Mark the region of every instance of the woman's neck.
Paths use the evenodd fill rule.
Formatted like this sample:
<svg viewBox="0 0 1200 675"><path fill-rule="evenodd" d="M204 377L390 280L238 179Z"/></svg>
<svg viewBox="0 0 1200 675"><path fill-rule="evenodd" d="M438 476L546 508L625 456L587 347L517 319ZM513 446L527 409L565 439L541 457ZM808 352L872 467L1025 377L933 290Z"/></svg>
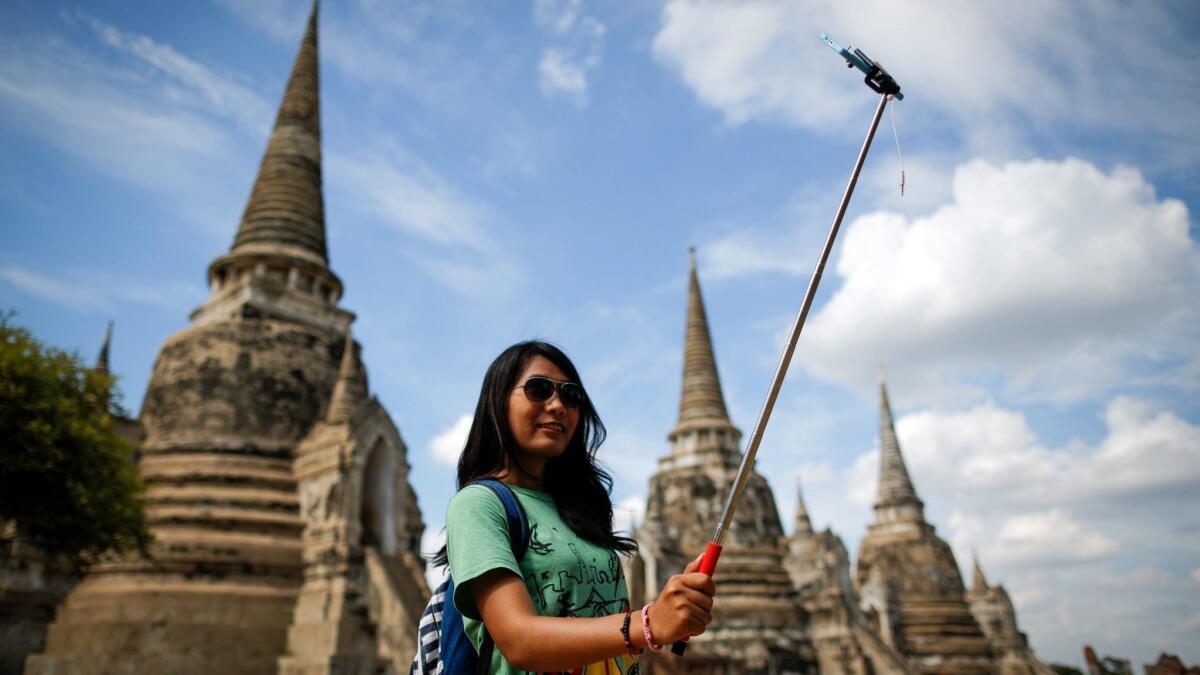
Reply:
<svg viewBox="0 0 1200 675"><path fill-rule="evenodd" d="M541 475L533 475L532 473L507 467L495 476L497 479L507 484L532 490L539 491L543 491L543 480Z"/></svg>

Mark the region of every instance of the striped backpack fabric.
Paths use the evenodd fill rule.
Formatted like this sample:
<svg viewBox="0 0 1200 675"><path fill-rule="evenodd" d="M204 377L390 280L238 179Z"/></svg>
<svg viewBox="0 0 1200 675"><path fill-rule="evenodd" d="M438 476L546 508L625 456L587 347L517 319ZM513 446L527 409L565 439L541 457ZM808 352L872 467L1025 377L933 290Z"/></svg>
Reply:
<svg viewBox="0 0 1200 675"><path fill-rule="evenodd" d="M462 616L453 603L454 587L453 579L449 576L435 590L420 619L418 629L418 649L410 667L410 675L483 675L488 672L495 643L486 631L478 654L465 633ZM515 558L519 561L527 550L530 533L527 516L512 490L499 480L485 479L471 483L485 486L492 490L504 505L510 541Z"/></svg>

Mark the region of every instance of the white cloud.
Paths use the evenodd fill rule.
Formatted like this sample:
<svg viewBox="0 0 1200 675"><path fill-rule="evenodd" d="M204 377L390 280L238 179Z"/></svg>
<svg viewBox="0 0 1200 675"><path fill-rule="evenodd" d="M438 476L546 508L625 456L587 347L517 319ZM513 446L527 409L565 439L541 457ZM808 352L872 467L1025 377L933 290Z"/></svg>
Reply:
<svg viewBox="0 0 1200 675"><path fill-rule="evenodd" d="M1145 402L1122 396L1110 400L1104 413L1107 435L1092 448L1075 441L1059 449L1046 448L1033 433L1023 415L988 404L960 413L921 412L902 417L896 425L906 459L917 481L940 486L952 486L982 503L1033 504L1051 505L1071 501L1104 501L1178 493L1182 495L1200 479L1200 453L1196 453L1196 439L1200 437L1200 428L1168 411L1157 410Z"/></svg>
<svg viewBox="0 0 1200 675"><path fill-rule="evenodd" d="M534 7L535 22L549 35L550 43L543 51L538 64L539 89L546 98L563 95L580 107L586 106L588 102L588 71L596 68L600 63L604 47L606 26L592 16L584 14L581 0L538 0Z"/></svg>
<svg viewBox="0 0 1200 675"><path fill-rule="evenodd" d="M676 71L703 102L720 110L731 123L738 124L758 116L818 128L841 123L852 102L845 87L838 88L835 77L846 75L826 60L805 59L794 47L806 38L818 47L816 32L805 28L823 12L819 10L800 21L792 15L791 6L785 3L729 3L674 1L663 8L661 29L654 39L654 55L659 62Z"/></svg>
<svg viewBox="0 0 1200 675"><path fill-rule="evenodd" d="M230 188L230 163L252 157L233 125L255 130L269 124L268 107L247 87L200 64L172 47L144 35L127 32L81 14L63 14L66 30L88 24L83 38L53 34L37 41L19 36L0 44L0 106L11 126L27 130L104 176L145 191L178 218L202 230L225 237L231 221L236 222L239 193ZM246 178L253 176L249 163Z"/></svg>
<svg viewBox="0 0 1200 675"><path fill-rule="evenodd" d="M587 102L587 83L583 65L571 61L566 54L556 48L548 48L543 53L538 65L539 75L539 87L543 94L549 96L557 92L567 94L581 106Z"/></svg>
<svg viewBox="0 0 1200 675"><path fill-rule="evenodd" d="M196 284L160 280L152 283L129 278L115 278L110 275L87 270L70 271L54 276L11 265L0 265L0 279L25 293L74 311L86 313L112 312L117 302L128 302L156 308L175 315L181 307L194 306L204 299L204 289Z"/></svg>
<svg viewBox="0 0 1200 675"><path fill-rule="evenodd" d="M463 194L438 172L397 144L383 141L375 149L350 153L335 153L328 156L331 195L336 199L344 199L345 207L368 220L401 233L418 246L407 246L401 254L441 285L466 297L479 297L486 292L510 292L522 283L523 274L502 243L492 236L485 223L490 214L486 208Z"/></svg>
<svg viewBox="0 0 1200 675"><path fill-rule="evenodd" d="M425 108L444 122L453 120L471 128L496 119L508 103L480 93L504 95L513 80L524 75L521 69L528 66L492 20L493 15L475 3L417 0L400 3L372 0L357 0L345 3L323 3L319 10L320 47L323 73L335 75L345 84L359 88L373 102L396 95L405 100L404 108ZM312 3L283 0L216 0L217 4L246 25L269 36L290 58L298 44ZM462 39L487 55L482 59L463 58ZM480 106L486 106L488 116L477 115ZM383 120L384 126L397 122L397 118ZM412 122L411 117L404 114L402 122Z"/></svg>
<svg viewBox="0 0 1200 675"><path fill-rule="evenodd" d="M715 228L721 234L700 246L700 262L704 278L713 281L763 274L778 274L809 278L835 213L836 197L844 187L847 176L829 172L825 177L807 181L792 193L781 207L767 213L751 212L729 217ZM920 153L906 152L904 159L906 185L903 197L899 192L901 165L892 147L892 139L881 136L877 137L878 148L861 175L855 203L861 209L864 203L873 204L875 208L912 217L930 213L951 200L952 172L958 154L926 151Z"/></svg>
<svg viewBox="0 0 1200 675"><path fill-rule="evenodd" d="M827 481L833 477L833 468L828 462L804 462L796 469L796 477L802 481L819 482Z"/></svg>
<svg viewBox="0 0 1200 675"><path fill-rule="evenodd" d="M18 118L66 151L85 159L95 167L143 186L159 187L175 184L186 163L178 158L211 157L230 147L230 140L221 128L191 112L165 109L163 102L144 97L142 92L127 91L107 79L121 80L122 74L98 65L75 62L85 56L78 54L1 49L0 56L0 97ZM110 161L119 155L121 162Z"/></svg>
<svg viewBox="0 0 1200 675"><path fill-rule="evenodd" d="M439 257L418 256L411 258L417 267L442 286L466 298L478 300L490 295L493 299L513 292L523 278L522 271L511 261L498 257L491 259L476 256L451 255Z"/></svg>
<svg viewBox="0 0 1200 675"><path fill-rule="evenodd" d="M1189 575L1192 582L1194 586L1200 587L1200 566L1191 570Z"/></svg>
<svg viewBox="0 0 1200 675"><path fill-rule="evenodd" d="M441 246L485 253L492 252L495 243L481 225L481 209L457 192L445 179L401 148L392 145L386 153L368 151L351 154L331 154L328 159L329 173L335 177L339 188L355 196L348 202L356 208L368 212L380 221L410 236Z"/></svg>
<svg viewBox="0 0 1200 675"><path fill-rule="evenodd" d="M846 483L846 493L850 502L861 507L867 507L872 505L874 501L878 479L879 454L878 450L872 450L858 456L853 463L843 471L843 477Z"/></svg>
<svg viewBox="0 0 1200 675"><path fill-rule="evenodd" d="M1135 169L1120 166L1106 174L1085 161L1070 159L1059 162L1037 160L997 166L974 160L955 171L953 201L927 216L911 219L883 211L861 216L847 228L835 269L843 284L809 321L800 360L816 376L856 387L871 380L876 363L887 363L894 380L903 381L912 401L936 399L939 387L959 386L972 377L998 377L1015 393L1066 401L1097 393L1127 376L1132 366L1160 365L1159 370L1173 370L1177 361L1196 360L1200 334L1200 304L1194 291L1200 275L1200 251L1189 235L1188 209L1176 199L1157 199L1153 189Z"/></svg>
<svg viewBox="0 0 1200 675"><path fill-rule="evenodd" d="M434 436L430 442L428 451L431 456L441 463L456 467L459 458L465 446L473 419L472 415L467 414L461 416L448 428Z"/></svg>
<svg viewBox="0 0 1200 675"><path fill-rule="evenodd" d="M645 511L645 499L639 495L633 495L622 500L613 506L614 520L613 525L614 531L628 534L641 525L644 519Z"/></svg>
<svg viewBox="0 0 1200 675"><path fill-rule="evenodd" d="M609 426L607 439L598 454L599 459L606 468L611 470L616 485L634 486L642 490L648 477L656 470L656 458L664 451L665 445L661 439L660 433L649 435L623 426L617 427Z"/></svg>
<svg viewBox="0 0 1200 675"><path fill-rule="evenodd" d="M569 33L582 12L583 0L536 0L534 4L534 13L536 24L557 33Z"/></svg>
<svg viewBox="0 0 1200 675"><path fill-rule="evenodd" d="M1126 397L1118 397L1109 403L1103 416L1110 432L1098 449L1093 466L1085 475L1095 485L1082 493L1099 499L1105 496L1158 493L1173 489L1186 491L1195 486L1200 478L1200 454L1197 450L1200 428L1170 412L1156 410L1147 403Z"/></svg>
<svg viewBox="0 0 1200 675"><path fill-rule="evenodd" d="M703 247L703 273L705 278L713 281L753 274L778 272L797 276L806 270L811 271L811 262L805 260L805 256L795 252L799 246L779 242L777 235L748 228L734 231Z"/></svg>
<svg viewBox="0 0 1200 675"><path fill-rule="evenodd" d="M1192 487L1200 480L1200 454L1195 451L1200 428L1171 413L1130 397L1117 396L1108 402L1103 418L1108 432L1094 445L1071 439L1060 448L1047 447L1035 434L1022 414L987 403L962 412L925 411L903 416L895 424L910 475L934 522L940 509L948 509L944 522L960 563L977 550L985 563L999 562L1011 569L1040 565L1049 560L1081 562L1105 557L1151 541L1168 541L1170 526L1157 521L1155 527L1146 527L1145 516L1164 500L1180 504L1195 503ZM872 504L878 477L878 449L862 453L843 473L847 501L858 508ZM1121 519L1113 519L1112 510L1118 503Z"/></svg>
<svg viewBox="0 0 1200 675"><path fill-rule="evenodd" d="M298 3L292 3L285 0L217 0L217 4L251 24L263 29L275 39L298 42L300 31L297 27L301 25L307 9Z"/></svg>
<svg viewBox="0 0 1200 675"><path fill-rule="evenodd" d="M703 0L672 0L663 8L661 28L653 43L657 60L678 74L702 102L720 111L734 125L756 118L823 130L843 128L852 113L872 104L859 77L845 71L843 60L819 41L818 34L829 30L843 45L854 43L885 65L912 97L976 127L1006 126L992 121L1015 111L1031 119L1145 130L1180 139L1195 135L1200 103L1192 94L1199 76L1189 71L1178 80L1160 64L1175 61L1171 45L1187 41L1168 11L1101 2L1084 4L1027 0L1001 5L985 3L890 3L879 0L851 5L834 1L768 0L739 3Z"/></svg>
<svg viewBox="0 0 1200 675"><path fill-rule="evenodd" d="M1164 588L1172 586L1176 581L1176 577L1166 570L1148 566L1143 566L1121 574L1108 575L1100 581L1104 586L1115 588Z"/></svg>
<svg viewBox="0 0 1200 675"><path fill-rule="evenodd" d="M149 36L125 31L81 11L77 11L71 16L88 24L104 44L151 67L156 76L162 78L163 97L179 104L202 109L220 117L234 120L252 137L263 137L268 133L272 110L270 104L254 90L230 77L221 75L199 62L181 53L170 45L159 42Z"/></svg>
<svg viewBox="0 0 1200 675"><path fill-rule="evenodd" d="M1197 504L1194 487L1200 479L1200 453L1195 452L1200 427L1145 401L1117 395L1105 405L1103 437L1092 443L1070 438L1053 448L1034 432L1024 414L986 403L961 412L923 411L899 417L897 431L911 477L926 506L927 517L950 543L968 578L973 554L977 553L990 583L1004 583L1017 605L1021 624L1041 656L1062 659L1063 645L1078 643L1117 619L1163 636L1179 623L1179 598L1200 588L1200 577L1189 583L1169 571L1195 560L1196 544L1178 532L1190 523ZM878 473L877 450L862 453L844 473L847 502L832 508L849 511L872 502ZM1111 641L1144 651L1149 647L1126 635ZM1177 649L1187 638L1172 635L1159 649ZM893 403L904 399L903 393L893 389Z"/></svg>
<svg viewBox="0 0 1200 675"><path fill-rule="evenodd" d="M1120 547L1117 543L1090 528L1062 510L1052 509L1047 511L1023 514L1002 520L993 546L989 547L989 558L1000 562L1019 561L1027 563L1038 562L1082 561L1105 557L1118 551Z"/></svg>
<svg viewBox="0 0 1200 675"><path fill-rule="evenodd" d="M0 268L0 278L24 292L47 301L75 311L92 312L108 309L111 305L106 297L93 287L67 283L16 267L6 266Z"/></svg>

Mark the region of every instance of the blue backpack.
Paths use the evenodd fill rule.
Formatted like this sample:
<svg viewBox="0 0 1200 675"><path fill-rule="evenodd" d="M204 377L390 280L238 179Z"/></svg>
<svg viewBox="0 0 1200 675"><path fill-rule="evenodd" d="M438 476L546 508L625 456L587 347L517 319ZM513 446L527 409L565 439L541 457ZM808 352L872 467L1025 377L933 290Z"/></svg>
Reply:
<svg viewBox="0 0 1200 675"><path fill-rule="evenodd" d="M465 632L463 618L453 603L454 581L449 575L434 592L419 621L417 652L410 667L410 675L483 675L488 672L495 643L485 629L478 655ZM519 561L525 554L530 536L528 520L523 508L513 492L507 485L497 480L485 479L469 483L489 487L504 504L510 541L515 558Z"/></svg>

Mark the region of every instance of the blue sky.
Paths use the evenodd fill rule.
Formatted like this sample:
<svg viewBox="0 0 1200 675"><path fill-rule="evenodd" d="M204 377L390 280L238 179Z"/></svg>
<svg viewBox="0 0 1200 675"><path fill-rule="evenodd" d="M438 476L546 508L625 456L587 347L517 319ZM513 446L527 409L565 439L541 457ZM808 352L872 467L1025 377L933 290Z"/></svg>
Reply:
<svg viewBox="0 0 1200 675"><path fill-rule="evenodd" d="M678 406L688 246L695 245L724 389L736 425L751 427L876 100L816 37L823 30L884 62L907 93L894 110L907 183L903 198L891 115L880 130L759 457L789 528L798 478L815 524L833 526L853 552L869 519L875 480L878 366L885 366L902 445L928 514L968 570L973 549L991 580L1005 583L1036 651L1047 660L1079 662L1082 643L1144 663L1165 649L1200 662L1200 259L1196 213L1200 203L1200 13L1192 3L1091 3L585 2L488 3L349 0L321 7L322 103L327 221L332 266L343 280L372 385L402 431L432 545L454 482L451 464L487 362L507 344L530 336L557 340L575 360L611 432L601 456L614 473L622 518L635 517ZM0 302L43 339L94 359L108 318L116 321L112 358L129 409L137 411L158 347L206 297L204 270L232 241L307 14L305 2L6 2L0 8Z"/></svg>

